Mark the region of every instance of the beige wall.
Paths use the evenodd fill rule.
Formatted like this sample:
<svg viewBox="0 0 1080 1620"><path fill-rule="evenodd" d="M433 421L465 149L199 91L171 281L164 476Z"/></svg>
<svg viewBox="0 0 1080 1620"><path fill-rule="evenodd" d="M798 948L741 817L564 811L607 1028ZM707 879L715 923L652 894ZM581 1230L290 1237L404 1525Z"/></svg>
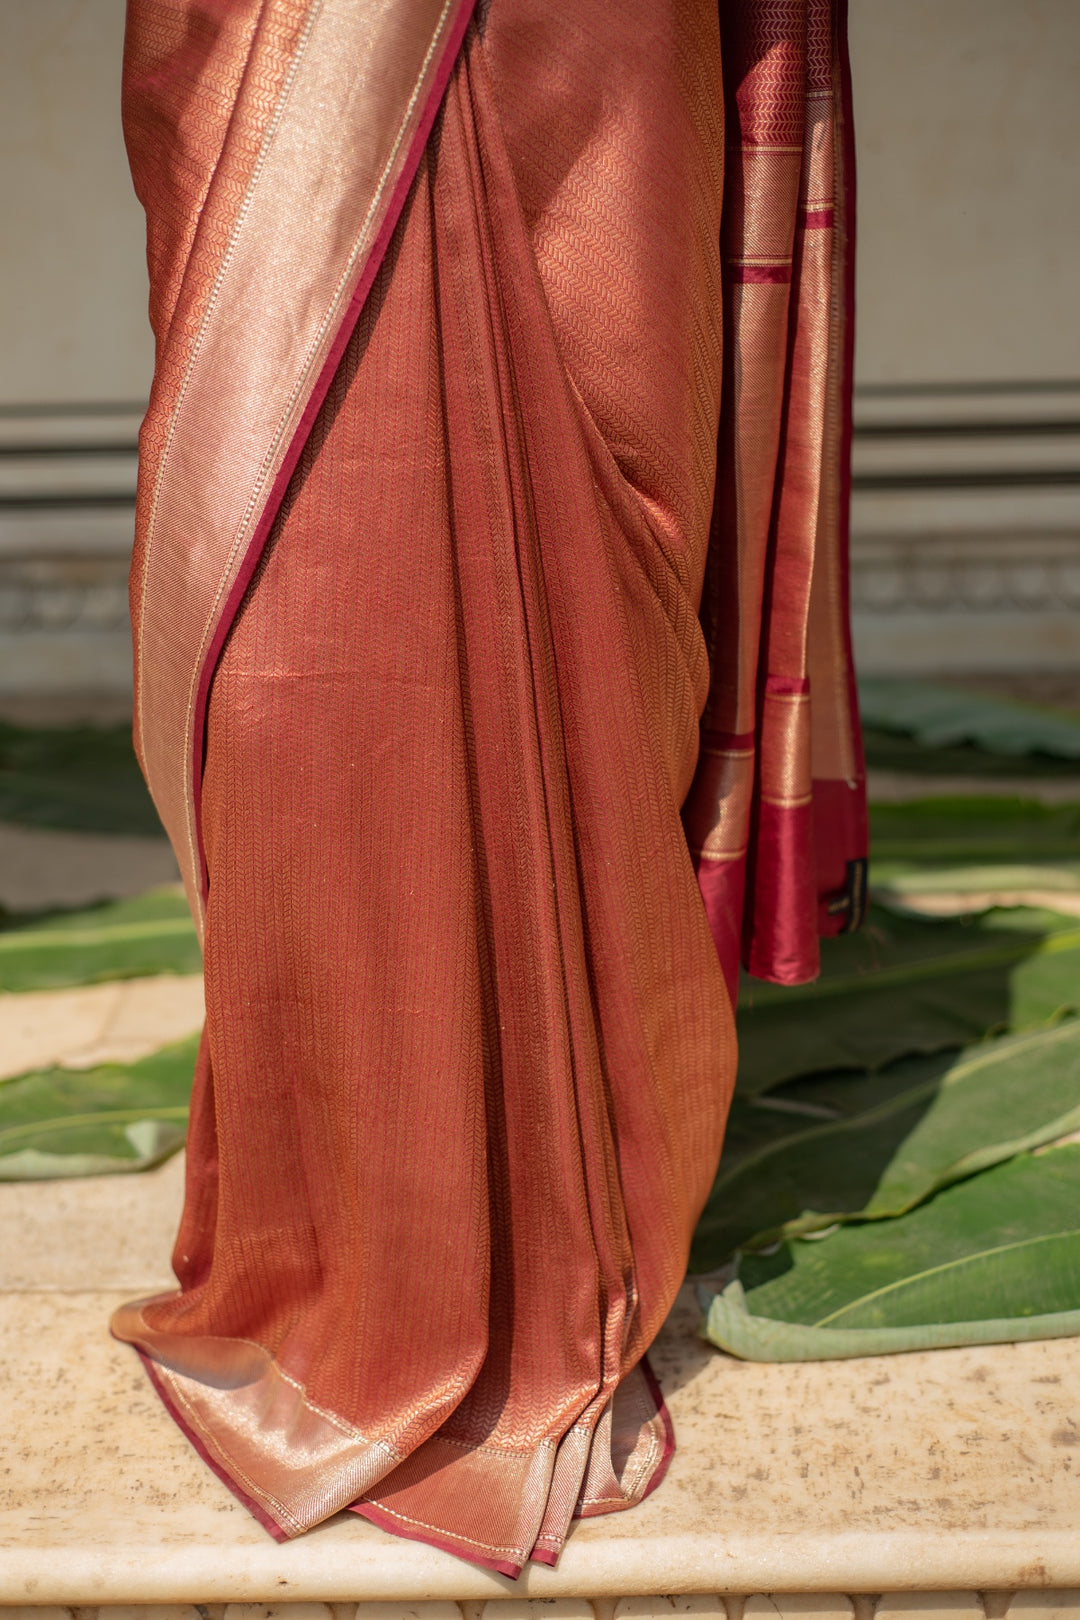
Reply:
<svg viewBox="0 0 1080 1620"><path fill-rule="evenodd" d="M860 166L859 373L868 382L1080 377L1080 324L1076 304L1080 237L1080 0L850 0ZM0 0L0 212L6 241L0 265L0 403L144 398L150 365L140 211L130 191L117 112L124 0Z"/></svg>
<svg viewBox="0 0 1080 1620"><path fill-rule="evenodd" d="M861 381L872 383L1080 378L1080 0L850 0L859 166L858 373Z"/></svg>
<svg viewBox="0 0 1080 1620"><path fill-rule="evenodd" d="M119 88L125 0L0 0L0 266L0 404L145 399L152 357L147 323L142 215L131 191L120 129Z"/></svg>
<svg viewBox="0 0 1080 1620"><path fill-rule="evenodd" d="M1080 668L1080 325L1076 305L1080 243L1080 0L850 0L859 159L858 401L853 546L856 647L868 671ZM145 400L151 371L141 213L131 191L118 120L124 0L0 0L0 691L126 687L129 655L123 576L131 541L136 413L101 409ZM979 393L972 384L1037 384Z"/></svg>

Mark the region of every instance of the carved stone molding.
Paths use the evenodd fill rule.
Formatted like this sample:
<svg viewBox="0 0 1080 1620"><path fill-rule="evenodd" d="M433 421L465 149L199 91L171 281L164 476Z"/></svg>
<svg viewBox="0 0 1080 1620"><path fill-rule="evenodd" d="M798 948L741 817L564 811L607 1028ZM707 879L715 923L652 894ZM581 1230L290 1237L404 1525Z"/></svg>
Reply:
<svg viewBox="0 0 1080 1620"><path fill-rule="evenodd" d="M909 609L929 613L955 609L975 614L996 608L1035 612L1063 607L1080 608L1080 525L1076 533L925 533L857 536L853 546L851 580L854 610L883 614Z"/></svg>
<svg viewBox="0 0 1080 1620"><path fill-rule="evenodd" d="M706 1620L1076 1620L1080 1613L1080 1591L1028 1590L1020 1592L908 1592L868 1596L836 1593L719 1595L699 1594L580 1599L505 1598L482 1601L232 1603L86 1606L0 1607L0 1620L675 1620L675 1616L691 1616Z"/></svg>
<svg viewBox="0 0 1080 1620"><path fill-rule="evenodd" d="M1064 670L1080 663L1080 384L1056 382L944 387L876 386L856 392L851 583L857 657L867 671L899 674L940 670ZM69 682L122 689L129 680L126 574L133 522L138 406L122 404L0 409L0 692L24 692Z"/></svg>
<svg viewBox="0 0 1080 1620"><path fill-rule="evenodd" d="M1080 443L1080 385L1067 382L925 388L881 386L857 392L853 466L851 589L857 659L867 672L904 674L952 670L1063 670L1080 665L1080 660Z"/></svg>

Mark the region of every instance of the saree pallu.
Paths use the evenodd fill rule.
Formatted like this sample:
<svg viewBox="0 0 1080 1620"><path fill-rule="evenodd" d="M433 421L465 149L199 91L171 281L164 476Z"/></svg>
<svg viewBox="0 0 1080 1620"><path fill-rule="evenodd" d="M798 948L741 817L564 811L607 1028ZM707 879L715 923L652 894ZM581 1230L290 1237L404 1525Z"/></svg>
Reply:
<svg viewBox="0 0 1080 1620"><path fill-rule="evenodd" d="M644 1356L681 1282L693 1227L714 1176L736 1062L730 993L745 910L756 971L812 974L815 909L835 928L855 919L859 789L843 581L844 232L810 218L840 167L830 142L840 105L813 87L842 73L842 33L828 6L664 0L495 0L473 17L467 2L131 0L124 117L137 188L147 209L157 372L142 443L133 590L139 752L204 932L208 1016L192 1103L185 1209L173 1259L180 1290L118 1311L112 1330L137 1347L163 1400L205 1458L275 1536L294 1536L343 1508L506 1573L558 1557L572 1518L632 1506L659 1482L673 1449L671 1426ZM824 820L820 885L808 820L811 763L821 758L842 811ZM821 666L825 709L801 701Z"/></svg>

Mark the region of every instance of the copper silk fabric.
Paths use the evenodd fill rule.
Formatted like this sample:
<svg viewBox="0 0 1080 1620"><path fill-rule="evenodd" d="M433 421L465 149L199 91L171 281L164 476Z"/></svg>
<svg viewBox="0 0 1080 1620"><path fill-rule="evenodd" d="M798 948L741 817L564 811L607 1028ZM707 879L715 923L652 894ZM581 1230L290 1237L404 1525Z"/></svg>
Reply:
<svg viewBox="0 0 1080 1620"><path fill-rule="evenodd" d="M847 648L843 468L847 347L841 23L828 5L676 0L491 0L490 6L372 5L360 91L335 56L368 0L131 0L125 120L137 187L148 211L158 371L144 434L134 588L140 753L205 927L207 1022L193 1096L185 1209L174 1257L180 1291L121 1309L113 1332L137 1346L163 1399L203 1455L274 1535L293 1536L344 1508L507 1573L558 1557L572 1518L632 1506L660 1481L673 1444L644 1356L680 1285L693 1228L714 1176L736 1061L730 994L742 936L755 970L783 980L814 973L816 931L857 921L862 797Z"/></svg>

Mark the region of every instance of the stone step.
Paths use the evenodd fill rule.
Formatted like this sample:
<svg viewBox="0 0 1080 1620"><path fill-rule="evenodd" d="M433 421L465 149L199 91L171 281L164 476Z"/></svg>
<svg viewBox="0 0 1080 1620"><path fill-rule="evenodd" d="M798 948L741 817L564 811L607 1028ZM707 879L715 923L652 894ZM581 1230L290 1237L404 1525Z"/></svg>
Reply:
<svg viewBox="0 0 1080 1620"><path fill-rule="evenodd" d="M706 1620L902 1620L1041 1620L1075 1620L1080 1611L1080 1590L1010 1593L943 1592L884 1594L876 1598L827 1593L724 1595L715 1594L583 1599L497 1599L457 1603L451 1601L294 1603L240 1603L14 1607L0 1608L0 1620L674 1620L674 1616L691 1616Z"/></svg>

